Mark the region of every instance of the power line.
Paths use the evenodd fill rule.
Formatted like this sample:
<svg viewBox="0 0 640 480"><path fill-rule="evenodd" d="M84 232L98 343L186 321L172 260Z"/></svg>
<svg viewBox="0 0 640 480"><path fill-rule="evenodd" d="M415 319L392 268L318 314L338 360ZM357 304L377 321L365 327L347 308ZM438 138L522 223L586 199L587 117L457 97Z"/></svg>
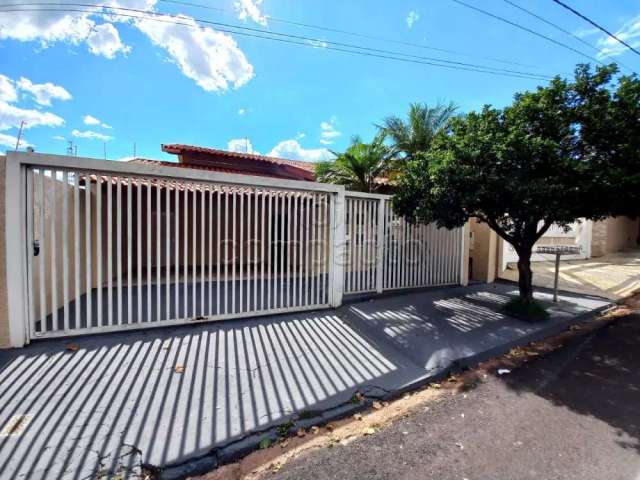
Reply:
<svg viewBox="0 0 640 480"><path fill-rule="evenodd" d="M342 34L365 39L379 41L428 50L474 58L476 55L458 51L436 47L379 36L319 25L268 16L267 18L269 22L279 23L334 33ZM234 13L233 10L186 1L176 0L158 0L159 2L204 9L226 13ZM541 68L538 66L494 57L482 56L478 58L501 63L515 65L532 68Z"/></svg>
<svg viewBox="0 0 640 480"><path fill-rule="evenodd" d="M455 61L434 57L428 57L409 54L402 52L392 51L351 44L304 36L264 30L232 24L201 19L197 19L199 22L214 25L219 30L224 31L218 27L232 28L261 34L311 42L318 46L331 45L342 48L354 48L380 54L408 57L415 59L433 62L439 62L466 67L475 68L519 75L533 76L547 81L551 76L530 72L525 72L488 66ZM132 12L147 15L155 15L159 12L121 7L115 7L104 5L66 2L62 3L46 2L28 2L30 3L10 4L6 4L3 6L60 6L64 7L69 6L76 6L88 8L96 8ZM230 32L233 33L240 34L240 32Z"/></svg>
<svg viewBox="0 0 640 480"><path fill-rule="evenodd" d="M500 16L475 6L469 4L461 0L451 0L460 5L478 12L508 24L514 27L546 40L568 50L590 59L602 65L605 65L601 61L587 54L572 47L540 33Z"/></svg>
<svg viewBox="0 0 640 480"><path fill-rule="evenodd" d="M563 2L559 0L552 0L556 3L586 21L623 45L638 55L640 55L640 51L636 49L597 23L576 10Z"/></svg>
<svg viewBox="0 0 640 480"><path fill-rule="evenodd" d="M193 18L193 22L216 25L218 31L250 37L315 48L319 48L346 53L438 67L519 78L539 80L549 80L549 76L528 72L522 72L485 66L452 61L445 59L422 57L402 53L370 48L362 46L329 41L321 39L260 30L201 19ZM115 15L126 18L141 19L198 28L190 23L176 21L175 17L156 12L91 4L75 4L71 3L61 4L35 2L30 4L18 4L19 6L58 5L85 6L89 8L96 8L100 10L91 10L71 8L29 8L1 9L0 13L34 11L71 12L95 14L104 16ZM119 10L136 12L143 15L133 15L122 13ZM0 7L13 7L17 4L4 4ZM104 9L117 11L115 13L104 12ZM238 29L246 31L229 30L229 28ZM279 38L269 35L274 35L288 38Z"/></svg>
<svg viewBox="0 0 640 480"><path fill-rule="evenodd" d="M580 42L586 46L598 52L600 52L599 48L581 38L577 35L550 21L541 16L514 2L510 0L502 0L512 6L545 23L546 24L551 26L565 34L570 36L576 40ZM616 62L633 72L634 70L618 61ZM617 61L610 57L610 56L606 55L610 60Z"/></svg>

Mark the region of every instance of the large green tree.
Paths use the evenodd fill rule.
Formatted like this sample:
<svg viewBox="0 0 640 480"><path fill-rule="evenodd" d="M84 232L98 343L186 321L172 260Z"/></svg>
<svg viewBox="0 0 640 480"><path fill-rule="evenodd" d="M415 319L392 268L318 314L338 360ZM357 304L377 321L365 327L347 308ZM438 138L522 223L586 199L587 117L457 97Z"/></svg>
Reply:
<svg viewBox="0 0 640 480"><path fill-rule="evenodd" d="M385 187L385 181L392 168L392 158L390 149L385 144L384 134L378 134L371 143L365 143L358 137L353 138L349 147L342 153L331 152L337 157L332 161L317 162L316 167L316 178L321 182L343 185L351 190L366 192L373 192Z"/></svg>
<svg viewBox="0 0 640 480"><path fill-rule="evenodd" d="M450 228L462 226L471 215L486 223L501 237L512 245L518 254L520 302L532 304L532 277L530 261L534 243L554 224L565 225L582 217L594 219L625 214L634 216L640 213L640 81L634 76L616 77L616 66L601 67L593 71L585 65L576 68L575 80L569 81L557 77L547 86L516 95L512 104L504 109L485 107L480 111L453 119L446 130L435 138L430 149L412 158L400 179L394 203L397 210L409 218Z"/></svg>
<svg viewBox="0 0 640 480"><path fill-rule="evenodd" d="M457 108L453 103L430 106L420 103L414 103L410 105L406 120L396 116L387 117L378 128L385 134L392 146L395 155L410 158L417 154L428 150L437 133L443 129L454 115Z"/></svg>

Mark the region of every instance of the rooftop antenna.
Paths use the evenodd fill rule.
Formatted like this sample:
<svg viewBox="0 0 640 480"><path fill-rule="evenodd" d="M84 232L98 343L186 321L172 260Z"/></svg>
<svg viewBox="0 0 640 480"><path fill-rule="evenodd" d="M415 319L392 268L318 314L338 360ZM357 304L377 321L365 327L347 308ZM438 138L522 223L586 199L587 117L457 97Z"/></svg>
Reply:
<svg viewBox="0 0 640 480"><path fill-rule="evenodd" d="M15 151L17 151L19 147L23 129L25 122L23 119L20 124L20 126L17 138L15 149Z"/></svg>
<svg viewBox="0 0 640 480"><path fill-rule="evenodd" d="M134 142L133 145L133 158L136 158L136 142Z"/></svg>
<svg viewBox="0 0 640 480"><path fill-rule="evenodd" d="M78 157L76 156L78 156L77 149L77 145L74 145L74 156Z"/></svg>
<svg viewBox="0 0 640 480"><path fill-rule="evenodd" d="M69 156L73 156L74 154L74 147L73 142L72 140L68 140L68 144L66 150L66 154Z"/></svg>
<svg viewBox="0 0 640 480"><path fill-rule="evenodd" d="M106 142L103 142L103 146L104 160L108 159L107 158L106 146Z"/></svg>
<svg viewBox="0 0 640 480"><path fill-rule="evenodd" d="M249 153L248 148L248 137L245 137L245 153Z"/></svg>

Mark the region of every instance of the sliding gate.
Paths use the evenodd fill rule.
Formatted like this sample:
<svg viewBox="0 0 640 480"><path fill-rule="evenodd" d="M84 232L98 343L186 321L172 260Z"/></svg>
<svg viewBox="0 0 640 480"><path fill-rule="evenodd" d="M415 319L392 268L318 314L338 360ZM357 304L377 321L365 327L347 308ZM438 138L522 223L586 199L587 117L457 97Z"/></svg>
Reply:
<svg viewBox="0 0 640 480"><path fill-rule="evenodd" d="M328 307L332 285L330 271L333 240L331 225L334 192L313 190L317 184L307 183L306 190L287 187L304 182L269 181L264 184L222 183L174 176L185 169L163 167L162 174L172 173L171 177L150 175L141 165L121 164L129 173L93 168L113 166L114 162L87 161L84 168L74 168L62 162L26 166L26 186L28 301L31 337L57 336L213 320Z"/></svg>

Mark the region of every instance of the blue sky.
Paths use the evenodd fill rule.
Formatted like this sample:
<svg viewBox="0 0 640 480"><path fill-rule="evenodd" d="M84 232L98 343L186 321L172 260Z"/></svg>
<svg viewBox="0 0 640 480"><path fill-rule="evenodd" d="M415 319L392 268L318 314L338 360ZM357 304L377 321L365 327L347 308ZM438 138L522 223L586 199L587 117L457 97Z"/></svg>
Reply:
<svg viewBox="0 0 640 480"><path fill-rule="evenodd" d="M64 153L69 139L75 143L80 156L103 158L105 145L108 159L130 158L135 143L138 157L173 159L160 151L160 143L182 143L253 151L314 161L327 156L329 150L344 150L353 134L369 139L385 115L404 115L410 102L454 101L465 112L487 104L506 105L517 91L534 88L544 80L498 76L329 51L322 42L298 46L221 32L218 25L192 29L174 22L193 25L194 18L399 52L545 75L570 75L575 65L589 59L464 7L451 0L409 1L358 0L317 2L296 0L192 0L221 10L212 10L149 0L83 0L87 3L155 11L181 18L165 22L71 12L0 12L0 150L12 149L21 119L27 120L23 146L33 145L37 152ZM464 0L608 62L613 58L640 72L640 58L549 0L510 0L571 31L598 48L592 49L500 0ZM565 1L640 48L640 1L597 2L582 0ZM295 26L276 19L301 22L460 52L455 54ZM523 65L495 62L495 58ZM17 2L2 0L0 5Z"/></svg>

